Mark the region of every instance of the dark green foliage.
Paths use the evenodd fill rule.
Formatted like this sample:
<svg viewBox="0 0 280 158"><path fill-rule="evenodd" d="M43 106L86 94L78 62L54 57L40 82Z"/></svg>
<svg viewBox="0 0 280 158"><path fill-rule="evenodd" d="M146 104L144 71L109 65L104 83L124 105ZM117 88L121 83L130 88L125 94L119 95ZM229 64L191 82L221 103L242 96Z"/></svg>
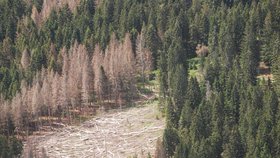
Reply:
<svg viewBox="0 0 280 158"><path fill-rule="evenodd" d="M5 119L1 120L0 118L1 125L0 123L0 157L19 157L22 151L23 145L21 141L19 140L14 136L15 132L15 127L14 123L12 119L12 115L11 113L7 113L6 115L7 116L1 117Z"/></svg>
<svg viewBox="0 0 280 158"><path fill-rule="evenodd" d="M166 103L166 126L172 128L177 127L178 115L176 115L175 107L174 106L170 98L169 98Z"/></svg>
<svg viewBox="0 0 280 158"><path fill-rule="evenodd" d="M174 156L174 158L183 158L184 156L184 158L188 157L188 149L186 144L182 143L181 143L177 146Z"/></svg>
<svg viewBox="0 0 280 158"><path fill-rule="evenodd" d="M186 71L183 66L184 65L177 65L175 74L174 75L175 79L176 77L176 82L175 80L174 85L170 86L171 90L172 88L172 92L171 96L173 100L173 102L176 108L176 114L180 116L182 108L185 102L185 96L187 88L187 75Z"/></svg>
<svg viewBox="0 0 280 158"><path fill-rule="evenodd" d="M21 142L14 137L10 138L5 137L1 135L0 136L0 157L4 157L2 158L8 157L6 158L11 157L16 157L20 156L20 155L22 151L23 146L22 142Z"/></svg>
<svg viewBox="0 0 280 158"><path fill-rule="evenodd" d="M261 56L262 60L266 62L267 63L272 63L272 57L270 52L272 48L273 43L273 39L271 38L273 34L272 25L272 16L271 12L268 12L265 19L264 23L264 27L263 31L262 40Z"/></svg>
<svg viewBox="0 0 280 158"><path fill-rule="evenodd" d="M162 30L166 30L164 41L164 49L167 50L166 54L161 54L160 63L161 84L162 86L161 92L165 92L166 97L172 97L175 93L176 86L181 76L176 75L176 66L186 62L185 58L192 57L192 53L197 44L203 43L209 46L210 54L206 57L201 58L199 77L199 82L194 78L190 78L189 81L184 81L187 85L186 93L179 97L177 92L175 98L186 98L182 107L177 129L176 126L176 118L179 113L176 113L176 101L170 102L172 109L172 121L180 139L173 157L279 157L279 126L278 122L279 116L279 79L279 41L278 18L273 17L279 13L279 3L275 1L262 2L258 1L227 1L195 1L184 15L189 18L185 18L191 23L188 27L190 37L185 44L182 33L178 33L182 25L177 25L175 20L169 22L173 29L162 23L160 18L167 16L160 12L159 26ZM273 80L259 82L257 79L258 73L258 66L260 61L272 66ZM209 10L205 9L205 4L210 4ZM176 16L176 12L171 11L171 16ZM187 55L180 52L188 52ZM168 76L167 82L164 77ZM204 14L207 10L208 16ZM271 73L269 69L267 73ZM168 95L166 92L168 88Z"/></svg>
<svg viewBox="0 0 280 158"><path fill-rule="evenodd" d="M174 154L176 147L179 142L179 138L177 132L174 128L170 127L168 127L164 130L163 137L163 144L165 148L166 152L166 153L168 156L172 156Z"/></svg>
<svg viewBox="0 0 280 158"><path fill-rule="evenodd" d="M224 150L222 154L220 154L224 157L231 158L239 158L244 157L244 151L243 146L240 135L238 131L237 127L233 127L233 130L230 132L228 141L224 145L223 150Z"/></svg>
<svg viewBox="0 0 280 158"><path fill-rule="evenodd" d="M274 48L275 54L274 52L275 56L274 54L275 57L271 58L273 59L272 70L272 72L274 76L275 83L274 83L276 91L277 91L279 97L280 91L280 83L279 85L280 79L280 64L279 66L280 61L280 57L279 53L280 47L275 45L274 47L276 48ZM277 42L274 43L280 42L279 37L277 41Z"/></svg>
<svg viewBox="0 0 280 158"><path fill-rule="evenodd" d="M26 14L26 6L28 6L24 3L26 2L14 0L4 0L0 1L0 22L1 20L0 27L0 41L3 41L4 38L10 38L13 42L15 39L16 35L17 23L20 18Z"/></svg>
<svg viewBox="0 0 280 158"><path fill-rule="evenodd" d="M229 24L227 23L229 22L224 22L223 24L222 22L219 38L220 44L219 48L220 48L219 52L221 53L220 56L221 54L222 61L224 65L227 68L231 68L232 64L233 64L233 60L237 52L236 51L236 47L234 43L234 38L233 40L234 35L232 31L231 32L233 25Z"/></svg>
<svg viewBox="0 0 280 158"><path fill-rule="evenodd" d="M191 104L189 100L187 100L182 110L179 123L181 129L185 128L189 128L191 124L193 110L191 106Z"/></svg>
<svg viewBox="0 0 280 158"><path fill-rule="evenodd" d="M186 96L188 103L189 101L189 103L188 107L189 106L193 109L194 109L199 106L200 102L201 102L202 96L200 89L199 84L196 78L191 78L190 81L187 91Z"/></svg>
<svg viewBox="0 0 280 158"><path fill-rule="evenodd" d="M211 119L209 114L211 114L211 109L207 107L210 106L205 102L207 101L203 100L197 109L197 110L194 111L194 114L192 119L192 123L190 127L190 134L192 141L193 142L200 141L203 139L207 139L205 138L209 137L211 130L210 123Z"/></svg>
<svg viewBox="0 0 280 158"><path fill-rule="evenodd" d="M257 68L259 60L258 48L255 31L253 26L252 21L246 23L245 35L243 41L241 59L242 69L244 74L245 80L247 83L255 84L256 82Z"/></svg>
<svg viewBox="0 0 280 158"><path fill-rule="evenodd" d="M1 49L0 56L1 54L1 58L0 65L3 66L7 67L11 66L12 63L15 57L15 49L13 45L12 40L12 39L8 37L4 39L3 42Z"/></svg>
<svg viewBox="0 0 280 158"><path fill-rule="evenodd" d="M168 69L167 60L167 56L165 51L160 51L159 62L158 61L159 65L158 67L159 71L159 75L160 87L160 94L162 97L166 97L168 92L168 72L167 67Z"/></svg>
<svg viewBox="0 0 280 158"><path fill-rule="evenodd" d="M79 6L72 12L68 6L54 9L51 13L38 27L30 17L32 4L41 12L43 0L20 1L16 0L0 0L0 92L4 99L11 99L19 89L21 80L25 80L30 85L35 74L43 68L47 68L60 74L62 69L62 58L59 52L64 46L67 50L75 43L84 44L92 57L95 45L99 44L103 50L107 49L111 35L115 34L117 40L123 41L126 33L130 33L134 52L138 33L144 34L144 47L149 49L152 53L153 59L153 69L159 69L160 92L161 102L166 104L166 128L164 132L163 140L168 156L181 157L241 157L280 157L280 115L279 110L280 78L280 2L276 0L261 1L257 0L197 0L193 1L187 0L102 0L96 7L95 0L82 0ZM13 138L14 124L11 116L6 117L6 121L0 133L6 136L0 137L0 157L11 157L20 153L21 145L17 140ZM198 44L203 44L208 47L210 54L200 59L200 68L195 77L189 78L188 69L190 59L195 56L195 49ZM259 62L265 62L269 67L268 74L273 77L266 81L259 82L257 78L259 74L258 69ZM21 60L22 53L26 48L30 53L30 65L26 70L22 69ZM102 89L104 97L108 96L107 77L101 69L102 74L101 79L104 84ZM27 112L23 114L21 122L26 126L28 122Z"/></svg>
<svg viewBox="0 0 280 158"><path fill-rule="evenodd" d="M145 38L146 42L147 48L149 48L149 51L150 49L152 53L153 59L158 59L158 50L161 46L160 40L157 34L157 30L156 29L155 24L151 23L151 24L148 23L145 34L146 40ZM153 66L153 68L157 68L157 61Z"/></svg>

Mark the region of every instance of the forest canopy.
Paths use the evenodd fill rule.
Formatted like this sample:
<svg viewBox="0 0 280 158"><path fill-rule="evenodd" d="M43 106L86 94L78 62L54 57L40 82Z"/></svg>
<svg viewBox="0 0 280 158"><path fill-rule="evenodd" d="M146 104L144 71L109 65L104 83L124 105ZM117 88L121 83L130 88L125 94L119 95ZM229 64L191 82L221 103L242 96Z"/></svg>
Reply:
<svg viewBox="0 0 280 158"><path fill-rule="evenodd" d="M40 118L47 117L67 118L70 122L73 115L71 111L84 108L96 104L112 103L119 106L133 102L137 98L138 84L154 78L153 71L158 72L156 77L160 85L159 100L166 117L166 126L162 142L164 149L159 155L166 155L166 157L239 157L280 157L280 114L279 110L280 78L280 1L276 0L120 0L79 0L75 1L65 0L0 0L0 129L0 157L12 157L21 154L22 143L15 138L20 130L25 133L36 130L43 124Z"/></svg>

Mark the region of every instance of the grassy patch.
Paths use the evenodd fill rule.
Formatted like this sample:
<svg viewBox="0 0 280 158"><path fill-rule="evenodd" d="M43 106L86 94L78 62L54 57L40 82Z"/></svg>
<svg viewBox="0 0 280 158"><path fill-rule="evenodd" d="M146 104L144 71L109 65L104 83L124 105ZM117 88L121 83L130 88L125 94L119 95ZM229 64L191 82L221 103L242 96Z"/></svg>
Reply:
<svg viewBox="0 0 280 158"><path fill-rule="evenodd" d="M197 57L195 58L189 59L188 62L189 68L189 72L188 72L190 77L197 77L199 72L198 73L198 69L200 66L200 61L201 59Z"/></svg>
<svg viewBox="0 0 280 158"><path fill-rule="evenodd" d="M189 68L192 69L198 69L199 65L200 67L200 62L201 58L197 57L193 58L188 60Z"/></svg>
<svg viewBox="0 0 280 158"><path fill-rule="evenodd" d="M192 77L196 77L198 74L198 70L189 70L189 76Z"/></svg>

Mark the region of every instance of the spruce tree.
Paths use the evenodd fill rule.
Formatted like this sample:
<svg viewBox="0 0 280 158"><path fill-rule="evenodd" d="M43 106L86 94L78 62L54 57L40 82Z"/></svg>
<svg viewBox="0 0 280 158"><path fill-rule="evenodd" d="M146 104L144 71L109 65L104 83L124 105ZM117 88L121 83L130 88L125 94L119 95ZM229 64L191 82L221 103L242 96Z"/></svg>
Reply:
<svg viewBox="0 0 280 158"><path fill-rule="evenodd" d="M261 58L263 62L271 64L272 62L272 54L271 52L272 46L271 46L273 42L271 37L272 37L273 32L272 27L272 15L270 11L269 11L266 16L264 23L264 28L262 37L261 42L262 40L261 54Z"/></svg>
<svg viewBox="0 0 280 158"><path fill-rule="evenodd" d="M167 54L165 50L161 50L163 51L160 51L159 62L158 61L159 67L158 65L159 73L160 90L160 93L161 97L165 98L167 96L168 88L168 83L167 79L168 77L168 73L167 66L168 68L167 61Z"/></svg>
<svg viewBox="0 0 280 158"><path fill-rule="evenodd" d="M221 153L222 157L236 158L240 158L244 157L244 151L243 146L239 132L236 125L230 133L228 142L225 143L223 148L224 150L222 154Z"/></svg>
<svg viewBox="0 0 280 158"><path fill-rule="evenodd" d="M259 58L258 49L255 31L254 32L252 21L248 21L246 24L246 26L244 34L245 34L242 45L241 60L241 67L243 71L243 75L245 79L245 81L251 84L255 85L256 83L257 69Z"/></svg>
<svg viewBox="0 0 280 158"><path fill-rule="evenodd" d="M175 75L174 73L175 80L173 86L171 87L173 92L171 95L171 96L173 99L174 104L176 107L176 115L180 116L182 108L183 107L185 102L185 98L187 86L187 73L183 66L184 65L177 65Z"/></svg>
<svg viewBox="0 0 280 158"><path fill-rule="evenodd" d="M190 80L189 87L188 85L186 96L187 102L189 102L189 106L193 109L197 108L199 105L202 99L202 96L198 81L197 80L196 78L191 78Z"/></svg>

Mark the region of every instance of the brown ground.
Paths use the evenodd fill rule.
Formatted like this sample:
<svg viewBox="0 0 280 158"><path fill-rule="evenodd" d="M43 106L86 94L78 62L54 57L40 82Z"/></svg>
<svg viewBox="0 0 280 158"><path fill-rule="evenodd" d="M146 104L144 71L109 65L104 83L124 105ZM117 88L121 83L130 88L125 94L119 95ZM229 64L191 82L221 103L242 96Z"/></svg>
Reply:
<svg viewBox="0 0 280 158"><path fill-rule="evenodd" d="M34 155L36 157L42 157L42 150L45 150L46 156L53 158L101 158L103 157L108 158L112 157L121 158L137 156L146 158L149 152L153 157L155 149L156 140L162 136L164 125L164 117L163 119L157 109L157 102L153 102L122 110L116 110L106 113L101 114L90 120L85 122L78 126L67 126L55 132L50 132L46 133L42 136L34 136L30 137L29 142L40 154ZM29 147L25 145L24 157L27 157Z"/></svg>
<svg viewBox="0 0 280 158"><path fill-rule="evenodd" d="M270 68L266 63L262 62L260 62L258 68L258 74L257 78L266 80L271 79L269 80L273 81L273 74L271 72Z"/></svg>

